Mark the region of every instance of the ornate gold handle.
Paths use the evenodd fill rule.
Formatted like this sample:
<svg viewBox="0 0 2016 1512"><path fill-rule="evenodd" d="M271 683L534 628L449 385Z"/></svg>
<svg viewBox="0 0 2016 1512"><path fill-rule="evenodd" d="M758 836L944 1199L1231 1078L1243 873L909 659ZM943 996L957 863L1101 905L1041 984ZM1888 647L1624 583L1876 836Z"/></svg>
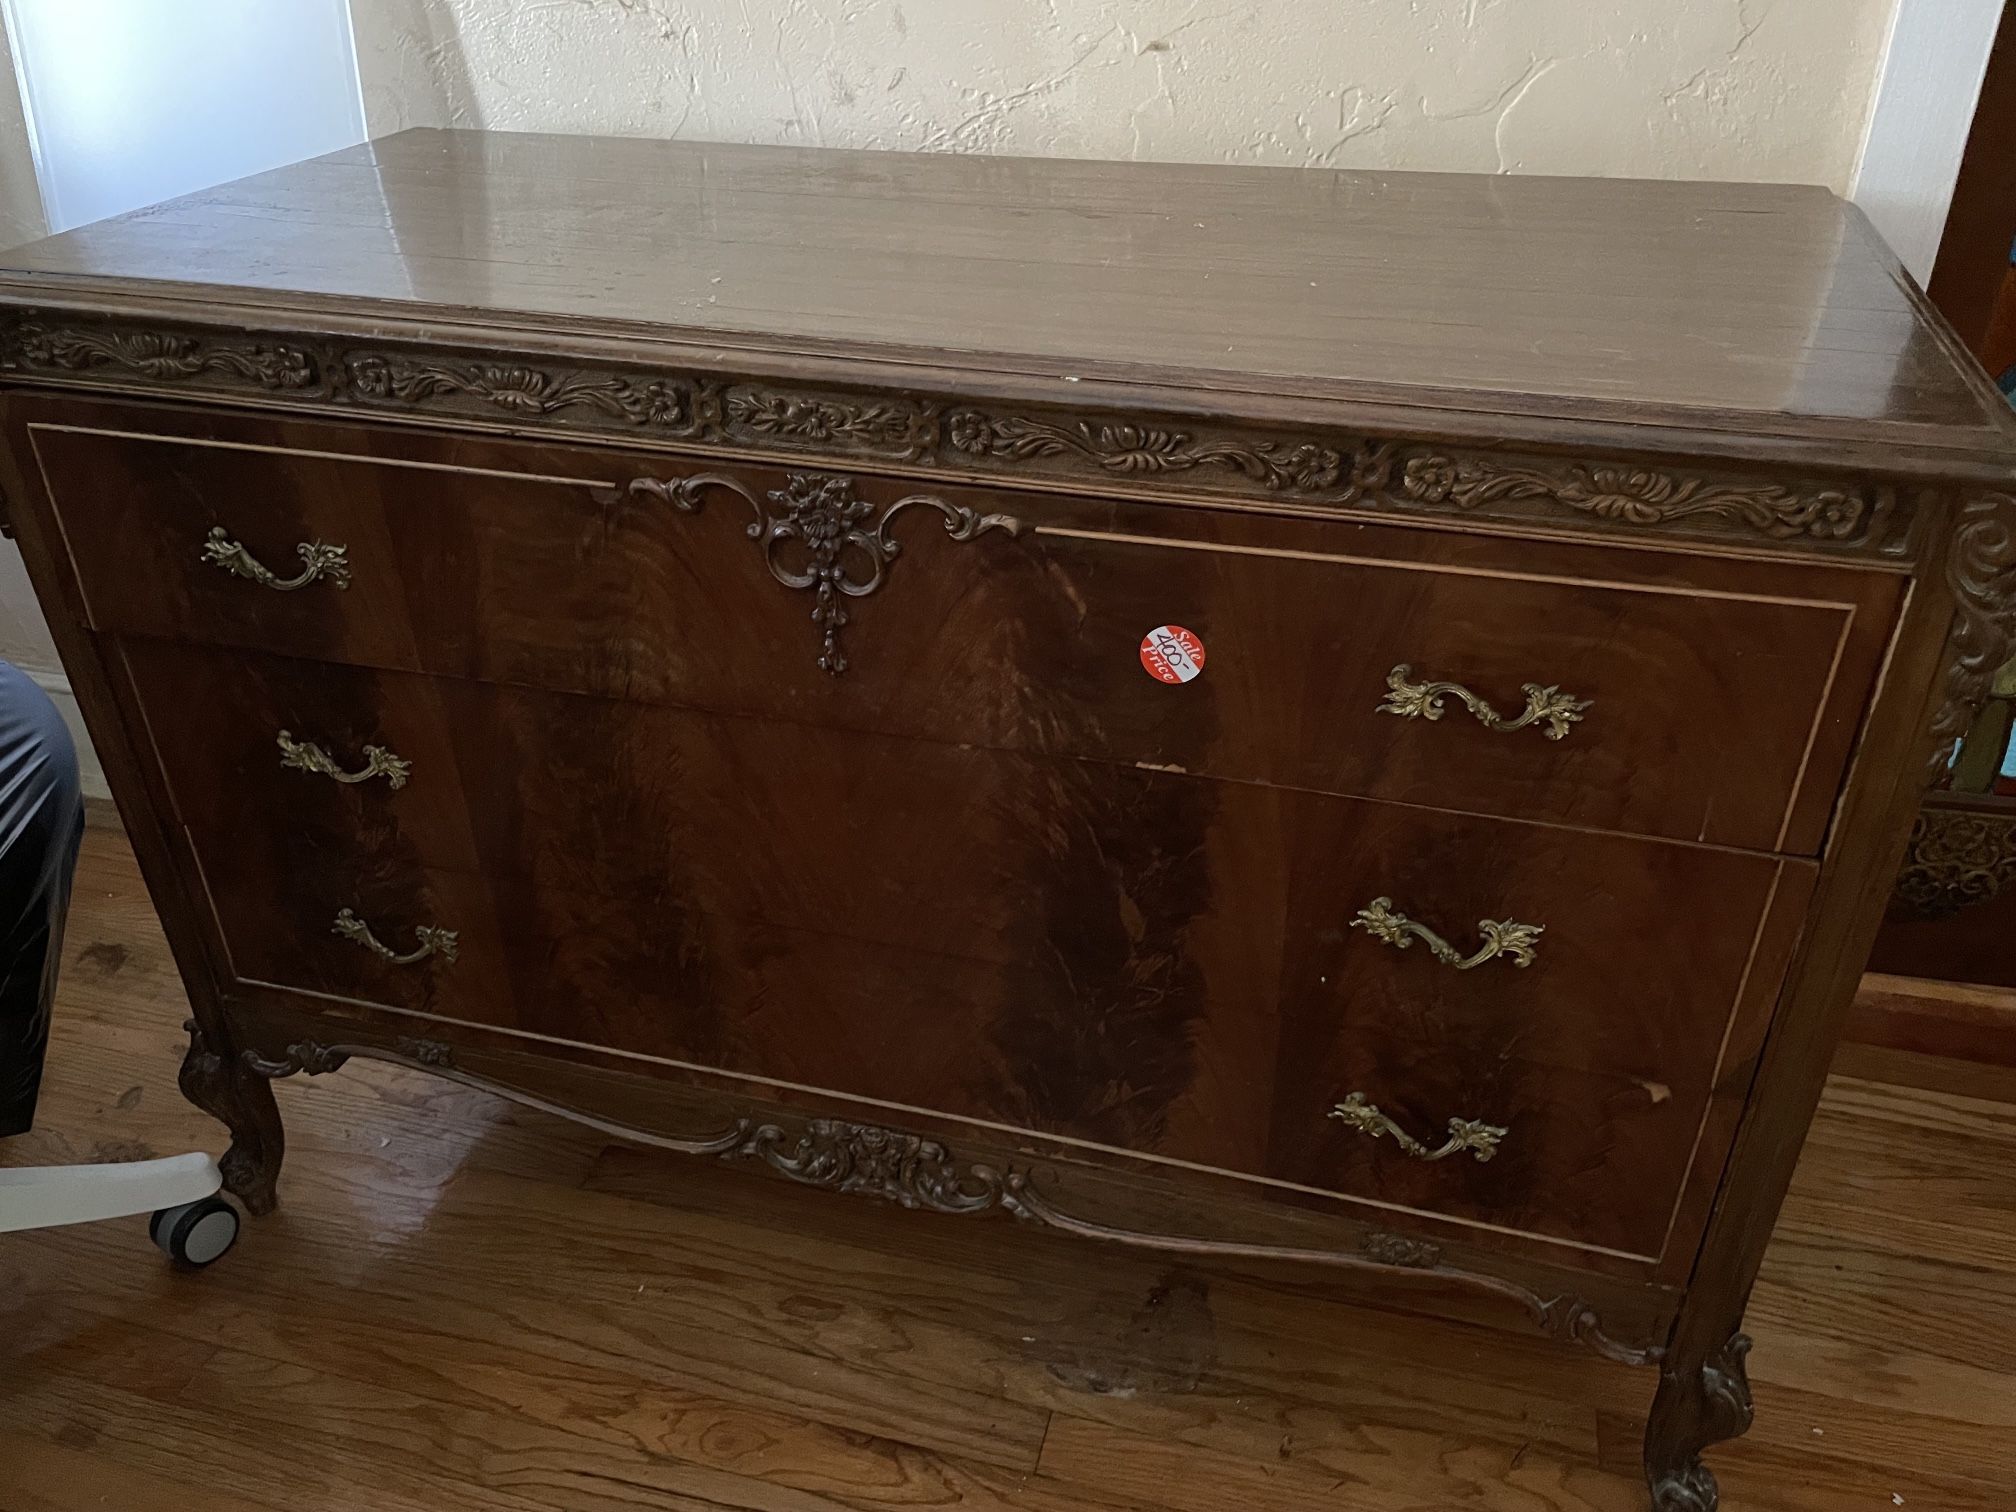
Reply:
<svg viewBox="0 0 2016 1512"><path fill-rule="evenodd" d="M235 575L278 591L293 591L324 580L339 589L347 589L351 580L346 546L325 544L319 541L300 543L296 549L304 569L292 579L282 579L253 557L243 545L232 540L223 526L215 526L210 531L202 549L203 559Z"/></svg>
<svg viewBox="0 0 2016 1512"><path fill-rule="evenodd" d="M1458 970L1469 970L1501 955L1510 957L1517 968L1528 967L1536 960L1535 943L1546 927L1507 921L1480 920L1478 926L1484 938L1478 950L1467 957L1429 928L1392 910L1390 897L1379 897L1356 914L1349 927L1363 928L1376 939L1400 949L1408 949L1416 937L1425 942L1436 959Z"/></svg>
<svg viewBox="0 0 2016 1512"><path fill-rule="evenodd" d="M420 925L413 931L418 944L414 950L402 954L394 951L376 938L370 927L349 908L343 908L334 920L333 932L364 947L390 964L399 966L414 965L437 954L446 963L454 963L458 953L458 936L456 931L431 925Z"/></svg>
<svg viewBox="0 0 2016 1512"><path fill-rule="evenodd" d="M1508 720L1463 686L1450 681L1410 682L1411 665L1399 664L1387 676L1388 694L1377 711L1409 718L1440 719L1446 710L1442 700L1452 695L1459 699L1482 724L1495 731L1512 732L1544 720L1546 738L1558 741L1566 737L1572 724L1581 720L1593 701L1576 699L1553 685L1524 684L1525 709L1516 717Z"/></svg>
<svg viewBox="0 0 2016 1512"><path fill-rule="evenodd" d="M385 747L373 745L364 746L365 766L358 771L348 772L342 769L328 753L315 743L295 741L288 730L280 730L277 735L282 767L325 776L344 784L358 784L383 776L392 790L401 789L409 780L411 764Z"/></svg>
<svg viewBox="0 0 2016 1512"><path fill-rule="evenodd" d="M1439 1161L1467 1149L1478 1162L1490 1162L1509 1129L1479 1121L1452 1117L1447 1124L1448 1138L1440 1148L1431 1149L1410 1135L1359 1092L1351 1092L1342 1103L1335 1105L1328 1116L1376 1139L1388 1135L1409 1156L1425 1161Z"/></svg>

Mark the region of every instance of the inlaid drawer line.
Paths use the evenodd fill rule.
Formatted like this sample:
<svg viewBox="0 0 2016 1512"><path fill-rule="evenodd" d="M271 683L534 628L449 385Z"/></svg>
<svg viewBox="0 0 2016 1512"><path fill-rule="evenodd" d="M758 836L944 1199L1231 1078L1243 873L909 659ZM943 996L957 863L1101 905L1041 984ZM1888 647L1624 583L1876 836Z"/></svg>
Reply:
<svg viewBox="0 0 2016 1512"><path fill-rule="evenodd" d="M45 421L30 421L26 428L31 433L47 432L161 443L202 449L261 454L293 459L303 458L367 466L387 467L574 487L607 489L617 485L608 480L543 474L381 456L373 454L275 446L115 428L84 426Z"/></svg>
<svg viewBox="0 0 2016 1512"><path fill-rule="evenodd" d="M234 979L241 986L284 996L338 1004L540 1044L553 1045L685 1072L701 1077L791 1092L998 1133L1016 1139L1032 1138L1151 1165L1310 1196L1321 1200L1399 1214L1545 1246L1587 1253L1647 1266L1657 1266L1659 1256L1288 1181L1059 1134L823 1087L553 1035L395 1006L377 1000L239 975ZM1679 1184L1683 1198L1690 1173L1682 1173Z"/></svg>
<svg viewBox="0 0 2016 1512"><path fill-rule="evenodd" d="M429 1040L406 1040L396 1046L296 1041L277 1057L244 1050L246 1067L270 1079L334 1073L353 1058L378 1060L439 1077L615 1137L667 1152L726 1160L757 1159L778 1174L799 1183L848 1194L878 1197L911 1209L951 1216L978 1216L998 1209L1022 1221L1129 1248L1231 1260L1303 1262L1352 1272L1415 1276L1464 1285L1514 1302L1545 1334L1585 1345L1604 1357L1629 1365L1657 1364L1665 1352L1658 1342L1633 1345L1607 1335L1596 1307L1571 1293L1548 1297L1500 1276L1445 1263L1440 1245L1375 1230L1360 1236L1358 1250L1218 1240L1104 1223L1070 1214L1039 1193L1030 1170L960 1160L939 1140L888 1127L820 1117L793 1119L795 1130L758 1116L740 1115L718 1130L683 1136L620 1123L458 1068L451 1045ZM192 1059L203 1053L202 1033L191 1019Z"/></svg>
<svg viewBox="0 0 2016 1512"><path fill-rule="evenodd" d="M1287 547L1247 545L1033 523L1028 528L1032 535L1154 546L1198 552L1316 562L1582 588L1686 598L1697 598L1838 611L1852 619L1858 607L1851 603L1822 598L1754 593L1731 589L1717 589L1471 566L1430 561L1366 556Z"/></svg>
<svg viewBox="0 0 2016 1512"><path fill-rule="evenodd" d="M1741 1018L1765 935L1772 922L1786 870L1786 864L1782 859L1774 869L1746 960L1723 1029L1709 1083L1710 1093L1705 1101L1688 1157L1687 1166L1690 1174L1698 1161L1709 1124L1716 1111L1715 1090L1720 1084L1737 1023ZM1661 1259L1668 1253L1687 1195L1684 1182L1674 1203L1660 1248Z"/></svg>
<svg viewBox="0 0 2016 1512"><path fill-rule="evenodd" d="M1841 629L1821 692L1816 717L1809 729L1800 762L1789 790L1785 809L1773 845L1774 851L1782 851L1804 787L1807 772L1844 658L1853 622L1852 612ZM1888 675L1889 657L1903 631L1905 606L1900 604L1898 617L1877 673L1877 686L1882 686ZM1821 844L1824 849L1826 832L1821 830Z"/></svg>

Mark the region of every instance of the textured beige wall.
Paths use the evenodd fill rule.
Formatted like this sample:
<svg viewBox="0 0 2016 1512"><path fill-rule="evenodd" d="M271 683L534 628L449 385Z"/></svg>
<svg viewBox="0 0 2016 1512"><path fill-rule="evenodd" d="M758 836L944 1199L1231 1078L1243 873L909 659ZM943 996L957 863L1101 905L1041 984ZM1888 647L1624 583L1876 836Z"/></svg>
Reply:
<svg viewBox="0 0 2016 1512"><path fill-rule="evenodd" d="M1894 0L1212 0L353 0L369 125L374 136L413 125L459 125L746 141L1099 157L1820 182L1844 190L1852 169Z"/></svg>

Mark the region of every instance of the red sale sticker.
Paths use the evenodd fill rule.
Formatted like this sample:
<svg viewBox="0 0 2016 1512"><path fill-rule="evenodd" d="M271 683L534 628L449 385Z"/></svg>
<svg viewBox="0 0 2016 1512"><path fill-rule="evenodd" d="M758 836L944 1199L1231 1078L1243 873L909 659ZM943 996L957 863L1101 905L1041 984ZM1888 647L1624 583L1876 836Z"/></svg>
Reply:
<svg viewBox="0 0 2016 1512"><path fill-rule="evenodd" d="M1192 632L1178 625L1162 625L1149 632L1140 643L1139 654L1142 665L1153 678L1168 684L1186 683L1201 674L1206 659L1205 646Z"/></svg>

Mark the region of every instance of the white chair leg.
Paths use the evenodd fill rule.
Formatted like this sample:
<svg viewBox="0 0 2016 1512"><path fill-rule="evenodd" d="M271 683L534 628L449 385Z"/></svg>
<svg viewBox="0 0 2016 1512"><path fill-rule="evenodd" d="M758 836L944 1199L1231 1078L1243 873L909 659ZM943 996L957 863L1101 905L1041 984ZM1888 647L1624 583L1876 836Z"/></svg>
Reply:
<svg viewBox="0 0 2016 1512"><path fill-rule="evenodd" d="M143 1214L193 1204L220 1191L222 1179L216 1162L207 1154L196 1153L146 1161L64 1167L0 1169L0 1234Z"/></svg>

